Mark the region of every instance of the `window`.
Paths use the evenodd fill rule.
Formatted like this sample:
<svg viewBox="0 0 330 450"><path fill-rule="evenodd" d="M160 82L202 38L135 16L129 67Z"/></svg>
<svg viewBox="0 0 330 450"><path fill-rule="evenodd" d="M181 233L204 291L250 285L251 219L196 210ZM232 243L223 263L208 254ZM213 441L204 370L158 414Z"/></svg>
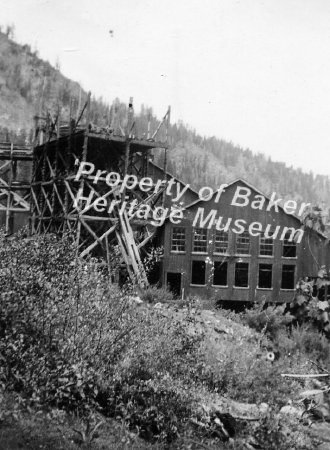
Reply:
<svg viewBox="0 0 330 450"><path fill-rule="evenodd" d="M216 230L215 239L214 253L218 253L223 254L227 252L228 246L228 232Z"/></svg>
<svg viewBox="0 0 330 450"><path fill-rule="evenodd" d="M172 236L171 251L176 252L185 252L186 248L186 239L185 228L181 227L174 227L172 230Z"/></svg>
<svg viewBox="0 0 330 450"><path fill-rule="evenodd" d="M237 235L236 248L236 253L239 254L249 254L250 250L250 236L248 231L244 231L242 234Z"/></svg>
<svg viewBox="0 0 330 450"><path fill-rule="evenodd" d="M264 288L268 289L272 288L272 265L270 264L259 264L259 270L258 287L260 288Z"/></svg>
<svg viewBox="0 0 330 450"><path fill-rule="evenodd" d="M248 276L249 264L247 263L236 263L235 268L235 287L248 287Z"/></svg>
<svg viewBox="0 0 330 450"><path fill-rule="evenodd" d="M283 243L283 257L296 257L296 243L293 241L291 241L290 242L289 237L291 237L291 233L289 232L287 233L286 234Z"/></svg>
<svg viewBox="0 0 330 450"><path fill-rule="evenodd" d="M221 261L215 261L214 264L213 285L218 286L227 286L227 262Z"/></svg>
<svg viewBox="0 0 330 450"><path fill-rule="evenodd" d="M206 265L205 261L192 261L192 267L191 284L200 285L205 285L205 277Z"/></svg>
<svg viewBox="0 0 330 450"><path fill-rule="evenodd" d="M283 265L282 270L281 290L282 289L294 289L295 268L295 266L293 265Z"/></svg>
<svg viewBox="0 0 330 450"><path fill-rule="evenodd" d="M207 229L197 228L195 228L193 234L193 252L207 252Z"/></svg>
<svg viewBox="0 0 330 450"><path fill-rule="evenodd" d="M261 235L260 238L260 243L259 254L263 256L271 256L273 255L274 241L272 238L267 238L263 235Z"/></svg>

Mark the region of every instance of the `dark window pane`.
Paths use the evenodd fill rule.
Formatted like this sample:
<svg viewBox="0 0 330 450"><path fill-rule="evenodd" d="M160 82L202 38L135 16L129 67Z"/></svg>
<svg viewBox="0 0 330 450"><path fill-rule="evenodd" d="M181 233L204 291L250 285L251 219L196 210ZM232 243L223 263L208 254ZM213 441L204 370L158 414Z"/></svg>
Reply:
<svg viewBox="0 0 330 450"><path fill-rule="evenodd" d="M295 268L295 266L293 265L283 265L282 270L282 275L281 288L284 289L294 289Z"/></svg>
<svg viewBox="0 0 330 450"><path fill-rule="evenodd" d="M205 273L206 265L205 261L192 261L192 270L191 283L193 284L204 285L205 283Z"/></svg>
<svg viewBox="0 0 330 450"><path fill-rule="evenodd" d="M172 236L171 251L180 252L185 252L186 238L185 232L185 228L181 227L174 227L172 230Z"/></svg>
<svg viewBox="0 0 330 450"><path fill-rule="evenodd" d="M239 254L249 254L250 248L250 235L248 231L245 231L241 234L237 235L236 242L236 253Z"/></svg>
<svg viewBox="0 0 330 450"><path fill-rule="evenodd" d="M293 241L289 241L290 236L291 238L291 233L289 232L287 232L283 241L283 257L296 257L296 243Z"/></svg>
<svg viewBox="0 0 330 450"><path fill-rule="evenodd" d="M214 270L213 281L213 285L222 286L226 286L227 284L227 262L220 261L216 261L215 263L214 261Z"/></svg>
<svg viewBox="0 0 330 450"><path fill-rule="evenodd" d="M261 288L271 288L272 286L272 265L270 264L259 264L259 272L258 287Z"/></svg>
<svg viewBox="0 0 330 450"><path fill-rule="evenodd" d="M248 287L248 274L249 264L247 263L236 263L235 268L235 286L238 287Z"/></svg>
<svg viewBox="0 0 330 450"><path fill-rule="evenodd" d="M259 250L260 255L268 256L272 256L273 254L274 240L271 238L267 238L263 235L261 235L260 238L260 252Z"/></svg>
<svg viewBox="0 0 330 450"><path fill-rule="evenodd" d="M228 246L228 232L216 230L214 252L223 254L227 252Z"/></svg>
<svg viewBox="0 0 330 450"><path fill-rule="evenodd" d="M193 230L193 251L196 252L207 252L207 229L197 228Z"/></svg>

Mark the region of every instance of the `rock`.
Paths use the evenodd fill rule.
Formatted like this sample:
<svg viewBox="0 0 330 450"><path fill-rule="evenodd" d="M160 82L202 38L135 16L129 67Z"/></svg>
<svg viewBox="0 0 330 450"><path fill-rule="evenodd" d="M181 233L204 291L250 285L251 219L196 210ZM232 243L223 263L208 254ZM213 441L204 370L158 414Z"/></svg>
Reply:
<svg viewBox="0 0 330 450"><path fill-rule="evenodd" d="M139 305L143 303L143 302L139 296L130 296L128 299L130 304Z"/></svg>
<svg viewBox="0 0 330 450"><path fill-rule="evenodd" d="M229 434L221 420L217 417L214 419L214 423L216 423L222 435L227 439L229 439Z"/></svg>
<svg viewBox="0 0 330 450"><path fill-rule="evenodd" d="M219 415L220 419L225 413L235 419L248 420L254 421L260 419L268 409L268 405L264 403L259 406L255 404L242 403L232 400L228 398L219 397L219 399L215 401L211 402L203 406L209 410L211 415L214 414Z"/></svg>
<svg viewBox="0 0 330 450"><path fill-rule="evenodd" d="M280 414L287 415L295 416L300 418L302 415L303 411L291 405L286 405L282 407L280 411Z"/></svg>
<svg viewBox="0 0 330 450"><path fill-rule="evenodd" d="M311 390L307 390L300 393L299 396L302 399L307 399L311 400L318 406L324 405L325 403L325 398L324 391L321 389L309 389Z"/></svg>
<svg viewBox="0 0 330 450"><path fill-rule="evenodd" d="M221 326L218 325L214 327L214 331L220 334L228 334L228 333L227 329L221 327Z"/></svg>

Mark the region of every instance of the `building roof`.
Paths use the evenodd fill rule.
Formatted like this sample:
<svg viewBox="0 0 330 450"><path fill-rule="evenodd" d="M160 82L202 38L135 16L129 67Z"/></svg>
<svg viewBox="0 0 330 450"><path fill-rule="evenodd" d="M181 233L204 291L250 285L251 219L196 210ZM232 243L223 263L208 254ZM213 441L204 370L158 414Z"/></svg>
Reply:
<svg viewBox="0 0 330 450"><path fill-rule="evenodd" d="M262 192L251 184L241 178L238 178L228 183L227 182L227 187L233 186L234 184L238 183L242 183L259 194L263 196L266 200L270 201L270 197ZM300 225L303 225L303 222L300 217L295 214L288 214L284 209L279 202L278 206L283 212L285 214L291 217L292 217L298 221ZM207 200L203 200L199 198L182 209L186 210L189 209L194 206L200 203L203 203ZM324 239L328 239L328 237L324 234L318 230L313 230ZM211 199L206 201L209 201L215 196L218 191L219 190L214 190Z"/></svg>

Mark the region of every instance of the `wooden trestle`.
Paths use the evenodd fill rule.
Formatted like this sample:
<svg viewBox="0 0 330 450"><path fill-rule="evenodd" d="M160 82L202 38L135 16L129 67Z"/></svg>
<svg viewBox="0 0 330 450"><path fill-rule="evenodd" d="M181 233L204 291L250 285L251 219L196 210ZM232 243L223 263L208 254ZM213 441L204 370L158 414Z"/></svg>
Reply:
<svg viewBox="0 0 330 450"><path fill-rule="evenodd" d="M137 222L125 213L119 214L119 204L110 214L107 207L103 213L96 212L92 205L83 208L74 205L80 188L85 198L94 193L93 201L98 197L104 197L110 206L112 200L120 198L129 202L136 198L137 206L142 203L154 206L162 201L162 193L150 195L137 189L124 191L119 198L118 188L110 188L102 178L93 184L95 174L82 176L79 181L75 181L77 169L81 162L93 163L96 169L119 173L122 180L126 174L133 174L140 178L148 175L148 162L153 148L166 153L167 141L157 141L159 130L164 126L166 139L170 115L170 107L155 132L151 134L149 125L147 138L140 139L135 137L132 98L129 103L126 128L111 125L105 129L99 129L91 126L89 119L90 95L83 109L85 117L84 127L71 121L70 126L61 126L60 117L52 119L49 115L45 118L36 118L36 128L33 158L30 196L32 233L56 232L61 234L67 231L75 232L78 252L83 256L90 254L103 257L110 264L112 247L119 246L122 259L126 265L130 278L140 286L146 286L148 282L140 257L140 249L148 243L155 233L155 229L150 225L150 221ZM16 198L27 208L24 197ZM83 114L79 114L81 122ZM163 157L166 165L166 156Z"/></svg>
<svg viewBox="0 0 330 450"><path fill-rule="evenodd" d="M16 225L22 225L27 222L30 212L30 204L29 200L30 192L32 149L29 147L5 142L0 144L0 209L1 225L5 227L5 231L8 235L13 233L14 227L13 223L15 218Z"/></svg>

